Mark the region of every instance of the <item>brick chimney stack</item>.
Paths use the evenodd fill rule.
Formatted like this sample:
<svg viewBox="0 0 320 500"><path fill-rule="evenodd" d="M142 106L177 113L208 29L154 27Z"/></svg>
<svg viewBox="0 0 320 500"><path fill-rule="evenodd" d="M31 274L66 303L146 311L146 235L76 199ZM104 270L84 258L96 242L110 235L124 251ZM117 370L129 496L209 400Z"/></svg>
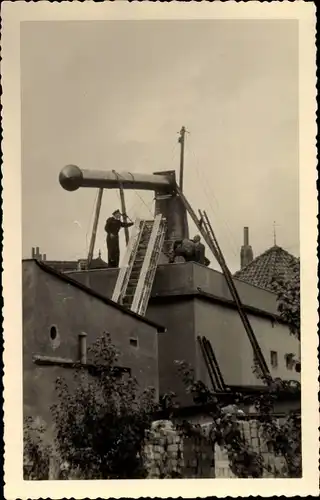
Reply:
<svg viewBox="0 0 320 500"><path fill-rule="evenodd" d="M248 227L244 227L244 243L242 247L241 246L240 261L241 269L242 269L250 263L253 259L253 251L251 245L249 245L249 229Z"/></svg>
<svg viewBox="0 0 320 500"><path fill-rule="evenodd" d="M41 261L46 261L46 254L41 254L40 252L40 248L38 247L32 247L32 259L35 259Z"/></svg>

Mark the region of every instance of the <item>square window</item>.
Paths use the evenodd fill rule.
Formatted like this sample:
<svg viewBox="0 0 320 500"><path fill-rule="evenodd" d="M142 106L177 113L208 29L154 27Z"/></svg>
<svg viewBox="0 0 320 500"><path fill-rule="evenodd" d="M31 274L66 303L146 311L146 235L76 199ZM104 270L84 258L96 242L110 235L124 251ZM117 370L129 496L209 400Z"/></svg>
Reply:
<svg viewBox="0 0 320 500"><path fill-rule="evenodd" d="M289 370L293 370L294 363L293 360L293 354L286 354L285 357L286 364L286 368Z"/></svg>
<svg viewBox="0 0 320 500"><path fill-rule="evenodd" d="M274 369L275 368L278 366L278 355L276 351L270 351L270 357L271 365Z"/></svg>
<svg viewBox="0 0 320 500"><path fill-rule="evenodd" d="M129 341L131 346L136 347L137 349L138 345L138 339L136 338L130 338Z"/></svg>

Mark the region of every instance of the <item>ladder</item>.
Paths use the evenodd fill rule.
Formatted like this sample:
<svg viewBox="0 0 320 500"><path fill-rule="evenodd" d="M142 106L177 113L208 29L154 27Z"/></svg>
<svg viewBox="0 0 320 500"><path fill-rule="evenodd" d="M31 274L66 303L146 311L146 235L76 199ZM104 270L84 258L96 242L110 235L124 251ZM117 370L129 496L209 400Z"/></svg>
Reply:
<svg viewBox="0 0 320 500"><path fill-rule="evenodd" d="M145 315L152 288L157 267L164 242L166 229L166 220L159 213L154 220L139 220L135 223L124 260L121 266L112 298L113 301L121 303L125 307L142 316Z"/></svg>
<svg viewBox="0 0 320 500"><path fill-rule="evenodd" d="M198 336L197 338L207 369L212 386L213 390L216 392L226 392L227 388L225 383L218 363L215 355L210 341L206 337L202 336L202 337Z"/></svg>
<svg viewBox="0 0 320 500"><path fill-rule="evenodd" d="M205 211L202 213L199 209L200 220L196 215L191 206L183 194L178 186L176 186L176 191L195 224L220 266L225 277L229 290L234 301L250 342L253 349L254 355L260 367L262 377L266 384L270 385L272 382L272 378L268 366L252 328L236 288L230 271L227 265L209 220Z"/></svg>

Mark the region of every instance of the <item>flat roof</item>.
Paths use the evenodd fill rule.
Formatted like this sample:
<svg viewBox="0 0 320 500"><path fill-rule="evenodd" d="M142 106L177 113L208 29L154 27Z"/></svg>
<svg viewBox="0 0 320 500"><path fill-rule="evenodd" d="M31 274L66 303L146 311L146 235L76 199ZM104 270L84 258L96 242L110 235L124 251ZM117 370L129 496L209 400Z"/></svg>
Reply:
<svg viewBox="0 0 320 500"><path fill-rule="evenodd" d="M129 315L157 329L158 333L162 333L166 331L165 327L154 322L130 310L106 297L102 295L94 290L75 280L65 274L58 271L45 264L44 262L33 259L23 259L22 262L35 262L37 266L45 272L81 290L86 293L119 310L124 313Z"/></svg>

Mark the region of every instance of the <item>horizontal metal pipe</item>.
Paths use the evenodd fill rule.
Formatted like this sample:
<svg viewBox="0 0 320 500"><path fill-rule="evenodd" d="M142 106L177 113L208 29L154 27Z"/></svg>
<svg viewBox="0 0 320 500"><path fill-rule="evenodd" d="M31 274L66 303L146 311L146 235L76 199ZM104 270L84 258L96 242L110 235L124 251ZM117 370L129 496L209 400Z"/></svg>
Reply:
<svg viewBox="0 0 320 500"><path fill-rule="evenodd" d="M124 172L89 170L80 169L77 165L68 165L60 171L59 180L60 184L66 191L74 191L81 187L115 189L119 189L120 183L123 189L147 190L171 192L175 187L175 181L173 176L157 174L144 174Z"/></svg>

